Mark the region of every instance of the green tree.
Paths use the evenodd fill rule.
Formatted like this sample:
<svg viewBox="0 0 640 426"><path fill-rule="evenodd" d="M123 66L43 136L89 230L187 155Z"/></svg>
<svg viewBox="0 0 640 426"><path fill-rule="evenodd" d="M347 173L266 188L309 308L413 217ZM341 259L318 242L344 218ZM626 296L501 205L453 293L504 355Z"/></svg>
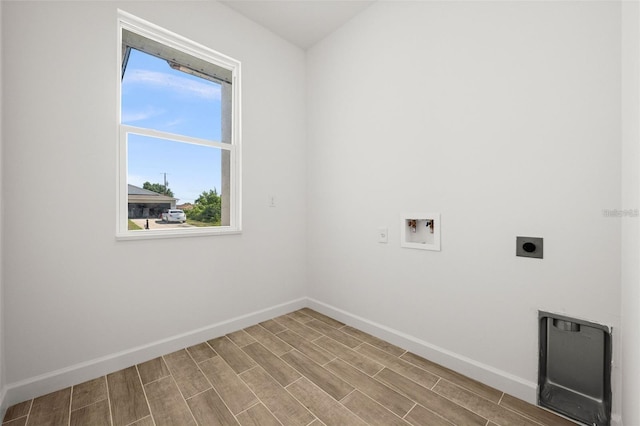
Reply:
<svg viewBox="0 0 640 426"><path fill-rule="evenodd" d="M143 189L149 190L160 194L166 195L170 197L173 197L174 195L172 191L168 186L168 182L166 187L165 185L158 183L151 183L147 181L143 183Z"/></svg>
<svg viewBox="0 0 640 426"><path fill-rule="evenodd" d="M192 209L186 211L186 214L189 219L210 223L219 223L221 219L221 199L215 188L212 190L202 192L202 193L195 201Z"/></svg>

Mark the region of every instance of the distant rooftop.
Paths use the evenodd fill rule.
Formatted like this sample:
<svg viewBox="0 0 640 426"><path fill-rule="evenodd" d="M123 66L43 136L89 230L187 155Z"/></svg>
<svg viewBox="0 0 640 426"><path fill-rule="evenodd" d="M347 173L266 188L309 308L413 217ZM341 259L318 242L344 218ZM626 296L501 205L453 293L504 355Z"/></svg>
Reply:
<svg viewBox="0 0 640 426"><path fill-rule="evenodd" d="M134 195L135 196L152 196L159 197L159 199L171 199L176 200L176 198L171 197L148 190L129 184L128 185L128 195L130 196Z"/></svg>

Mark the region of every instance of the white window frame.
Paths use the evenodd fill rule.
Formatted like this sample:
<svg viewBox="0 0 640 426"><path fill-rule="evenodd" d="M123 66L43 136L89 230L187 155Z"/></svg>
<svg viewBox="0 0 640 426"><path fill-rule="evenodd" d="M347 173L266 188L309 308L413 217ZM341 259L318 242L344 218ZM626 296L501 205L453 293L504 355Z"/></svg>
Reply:
<svg viewBox="0 0 640 426"><path fill-rule="evenodd" d="M117 188L116 239L121 240L236 234L241 232L241 113L240 62L236 60L121 10L118 10L118 28L117 111L118 127L117 161L118 165ZM230 102L231 120L229 143L201 139L122 124L121 115L122 41L123 28L167 46L231 71L232 79L230 98L223 93L223 102ZM165 139L173 141L207 146L221 149L223 153L227 151L230 157L229 166L229 225L221 226L178 228L154 230L150 229L132 231L128 230L128 192L127 135L130 133Z"/></svg>

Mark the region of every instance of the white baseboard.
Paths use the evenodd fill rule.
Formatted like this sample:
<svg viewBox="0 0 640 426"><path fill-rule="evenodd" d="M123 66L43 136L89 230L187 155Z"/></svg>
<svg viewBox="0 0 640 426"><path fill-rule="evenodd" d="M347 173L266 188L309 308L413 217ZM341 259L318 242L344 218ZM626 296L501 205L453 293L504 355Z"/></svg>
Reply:
<svg viewBox="0 0 640 426"><path fill-rule="evenodd" d="M311 298L301 298L289 302L234 318L146 345L79 364L7 385L0 389L0 420L4 417L6 409L11 405L101 376L154 358L255 324L304 307L308 307L444 366L535 405L537 384L439 347L399 331L358 316ZM619 415L613 415L612 426L623 426Z"/></svg>
<svg viewBox="0 0 640 426"><path fill-rule="evenodd" d="M499 369L495 368L429 343L412 336L366 319L309 297L306 302L308 307L342 322L400 347L453 370L487 385L537 406L537 383L526 380ZM624 426L620 414L613 412L611 418L611 426Z"/></svg>
<svg viewBox="0 0 640 426"><path fill-rule="evenodd" d="M302 298L250 313L182 334L117 353L71 366L14 383L10 383L0 390L0 419L2 419L7 408L14 404L93 379L172 352L217 337L239 330L263 321L300 309L307 306L307 298Z"/></svg>
<svg viewBox="0 0 640 426"><path fill-rule="evenodd" d="M523 379L506 372L484 364L434 345L399 331L371 321L314 299L309 298L306 305L310 308L368 333L453 370L532 404L536 404L536 396L537 384Z"/></svg>

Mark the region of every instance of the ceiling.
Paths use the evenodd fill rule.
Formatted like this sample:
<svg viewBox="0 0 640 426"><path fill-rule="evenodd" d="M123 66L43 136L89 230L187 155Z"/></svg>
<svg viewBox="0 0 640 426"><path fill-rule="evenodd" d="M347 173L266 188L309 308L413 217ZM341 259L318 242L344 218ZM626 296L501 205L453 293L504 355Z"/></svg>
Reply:
<svg viewBox="0 0 640 426"><path fill-rule="evenodd" d="M265 27L276 34L305 50L312 46L376 1L374 0L223 0L222 3L230 7L251 20Z"/></svg>

